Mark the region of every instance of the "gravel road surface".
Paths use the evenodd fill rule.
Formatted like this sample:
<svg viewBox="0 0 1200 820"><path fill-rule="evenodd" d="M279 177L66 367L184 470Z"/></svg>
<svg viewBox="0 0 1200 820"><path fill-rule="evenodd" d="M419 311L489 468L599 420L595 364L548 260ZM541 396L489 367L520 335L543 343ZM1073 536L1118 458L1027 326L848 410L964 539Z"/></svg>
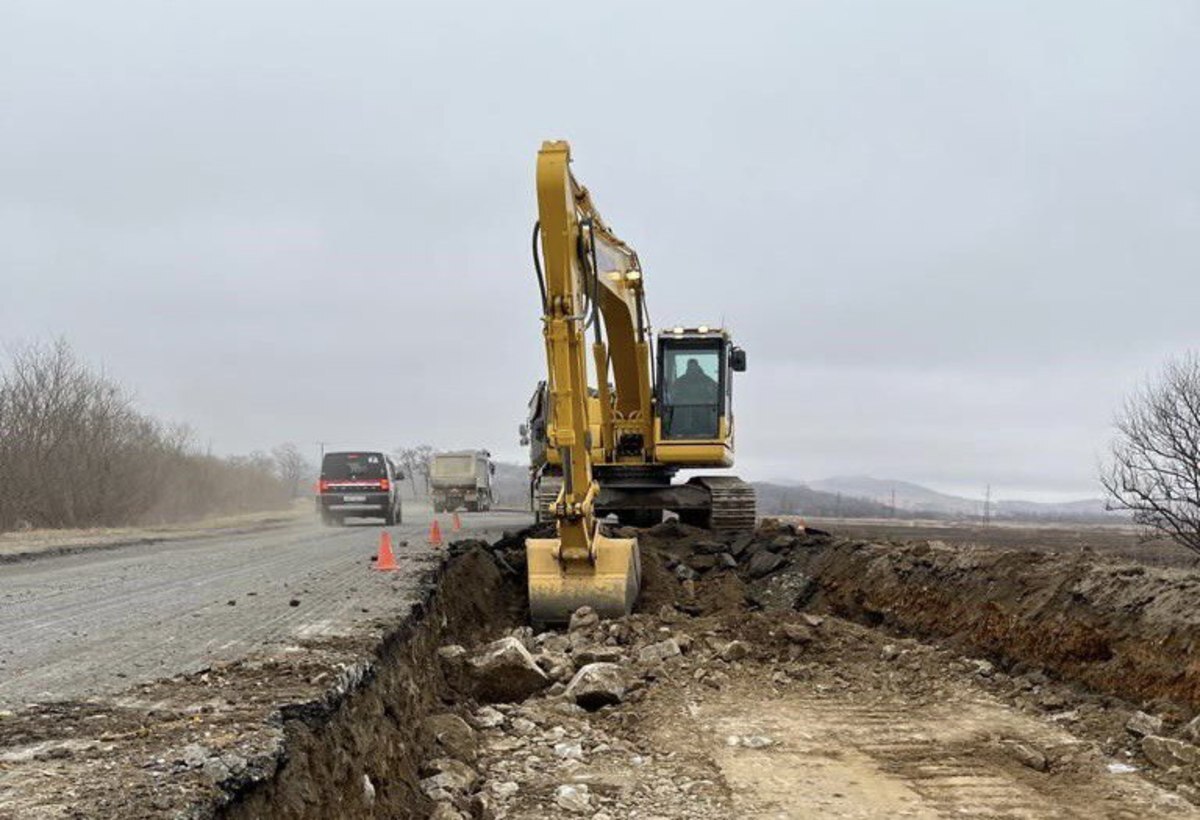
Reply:
<svg viewBox="0 0 1200 820"><path fill-rule="evenodd" d="M32 702L87 698L117 692L137 683L195 670L217 660L232 660L264 647L285 645L310 636L348 634L380 618L407 611L415 599L417 572L437 557L426 541L431 515L406 509L406 522L391 529L401 570L387 573L374 571L371 562L379 543L382 522L365 521L342 528L323 527L315 520L256 533L138 545L47 557L0 566L0 708L15 709ZM463 532L452 537L498 537L503 530L524 527L530 519L522 513L494 512L462 516ZM445 532L450 517L439 517Z"/></svg>

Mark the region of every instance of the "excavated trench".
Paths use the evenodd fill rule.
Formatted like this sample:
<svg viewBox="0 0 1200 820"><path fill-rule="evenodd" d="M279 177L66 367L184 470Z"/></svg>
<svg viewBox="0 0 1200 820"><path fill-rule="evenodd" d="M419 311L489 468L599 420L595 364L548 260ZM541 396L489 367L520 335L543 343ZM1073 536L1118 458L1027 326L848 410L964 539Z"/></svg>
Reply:
<svg viewBox="0 0 1200 820"><path fill-rule="evenodd" d="M961 651L987 656L1010 669L1043 668L1050 676L1140 704L1158 704L1188 712L1200 710L1200 664L1195 651L1200 645L1200 609L1195 606L1200 588L1200 574L1193 570L1148 567L1127 561L1109 561L1090 553L1068 555L1022 550L954 547L925 543L894 545L836 542L798 554L794 570L814 580L801 605L903 634L947 640Z"/></svg>
<svg viewBox="0 0 1200 820"><path fill-rule="evenodd" d="M341 695L314 703L292 705L281 710L284 735L283 757L273 776L235 793L215 816L232 820L271 818L406 818L427 816L431 805L418 786L420 764L429 751L420 729L423 717L439 710L451 691L436 662L436 649L447 644L476 642L517 623L525 608L523 578L477 544L461 547L441 571L425 599L400 627L384 638L356 684Z"/></svg>
<svg viewBox="0 0 1200 820"><path fill-rule="evenodd" d="M925 543L886 546L800 533L771 523L753 537L722 541L708 533L670 522L642 533L647 580L640 609L647 613L669 608L690 616L737 610L827 613L905 636L937 639L964 654L990 656L1013 674L1035 668L1060 681L1166 711L1180 724L1200 708L1200 665L1192 652L1200 638L1200 613L1194 608L1200 573L1034 552L950 547ZM356 686L337 698L283 709L284 756L273 777L243 788L216 815L223 818L423 817L434 807L420 787L421 766L433 752L420 727L434 713L462 711L466 705L438 664L438 649L451 644L473 645L504 633L524 621L524 582L519 533L498 545L459 545L428 596L402 626L384 640Z"/></svg>

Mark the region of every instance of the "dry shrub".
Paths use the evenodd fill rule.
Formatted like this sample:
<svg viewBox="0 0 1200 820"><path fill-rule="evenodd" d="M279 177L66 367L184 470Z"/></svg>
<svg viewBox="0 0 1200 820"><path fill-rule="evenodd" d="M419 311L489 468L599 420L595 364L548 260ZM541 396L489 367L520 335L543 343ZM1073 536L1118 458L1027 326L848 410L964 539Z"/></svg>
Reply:
<svg viewBox="0 0 1200 820"><path fill-rule="evenodd" d="M128 393L118 383L83 363L63 340L48 345L34 344L15 350L0 376L0 531L18 526L47 527L119 526L139 523L177 521L211 515L284 507L289 499L289 486L278 477L270 457L220 458L196 452L185 429L168 427L136 411Z"/></svg>

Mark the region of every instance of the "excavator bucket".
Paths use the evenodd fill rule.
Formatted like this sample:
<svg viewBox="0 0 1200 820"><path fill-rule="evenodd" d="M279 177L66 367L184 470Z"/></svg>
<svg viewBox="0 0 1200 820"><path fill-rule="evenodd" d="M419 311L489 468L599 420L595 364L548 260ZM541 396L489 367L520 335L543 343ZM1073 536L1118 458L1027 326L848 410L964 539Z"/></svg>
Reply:
<svg viewBox="0 0 1200 820"><path fill-rule="evenodd" d="M526 546L529 600L531 621L538 626L566 623L574 611L583 606L590 606L603 618L617 618L631 613L641 586L641 565L637 540L628 538L610 538L598 533L595 537L594 561L563 561L558 558L560 539L527 539Z"/></svg>

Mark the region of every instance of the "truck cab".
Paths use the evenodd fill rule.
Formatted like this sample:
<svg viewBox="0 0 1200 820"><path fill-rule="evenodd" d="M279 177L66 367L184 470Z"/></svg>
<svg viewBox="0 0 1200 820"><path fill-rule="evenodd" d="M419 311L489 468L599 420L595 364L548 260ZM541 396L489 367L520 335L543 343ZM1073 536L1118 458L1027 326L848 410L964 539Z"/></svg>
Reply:
<svg viewBox="0 0 1200 820"><path fill-rule="evenodd" d="M453 512L460 509L470 512L490 510L493 504L492 477L496 470L488 450L465 450L435 454L430 470L432 498L435 512Z"/></svg>

